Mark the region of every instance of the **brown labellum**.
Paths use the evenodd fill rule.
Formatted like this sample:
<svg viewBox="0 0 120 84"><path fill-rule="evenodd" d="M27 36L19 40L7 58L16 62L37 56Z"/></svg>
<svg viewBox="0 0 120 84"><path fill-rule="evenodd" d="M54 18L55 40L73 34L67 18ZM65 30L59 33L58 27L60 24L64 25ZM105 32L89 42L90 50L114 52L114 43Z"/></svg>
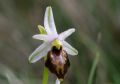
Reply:
<svg viewBox="0 0 120 84"><path fill-rule="evenodd" d="M67 52L63 50L62 45L60 49L58 49L54 46L53 46L52 50L48 52L47 57L45 64L46 67L60 79L64 79L64 77L67 72L70 65L70 64L67 53L65 53Z"/></svg>

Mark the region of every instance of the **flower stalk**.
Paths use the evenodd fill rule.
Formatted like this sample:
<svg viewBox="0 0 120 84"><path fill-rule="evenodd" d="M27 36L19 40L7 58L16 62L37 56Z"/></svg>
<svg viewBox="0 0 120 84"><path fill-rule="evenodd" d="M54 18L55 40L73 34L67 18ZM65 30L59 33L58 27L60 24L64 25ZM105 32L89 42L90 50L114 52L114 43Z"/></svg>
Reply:
<svg viewBox="0 0 120 84"><path fill-rule="evenodd" d="M49 73L48 69L44 66L43 78L42 83L43 84L48 84L49 74ZM44 57L44 60L46 60L46 57Z"/></svg>

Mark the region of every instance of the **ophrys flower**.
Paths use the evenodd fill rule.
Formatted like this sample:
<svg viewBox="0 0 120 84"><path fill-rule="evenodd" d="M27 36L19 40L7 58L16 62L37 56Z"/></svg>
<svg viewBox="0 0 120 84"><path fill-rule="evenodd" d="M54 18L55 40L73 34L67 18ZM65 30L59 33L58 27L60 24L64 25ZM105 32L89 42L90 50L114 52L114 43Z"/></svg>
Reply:
<svg viewBox="0 0 120 84"><path fill-rule="evenodd" d="M68 43L64 40L69 36L74 32L75 32L75 29L74 28L68 29L69 30L63 32L59 34L57 32L55 24L53 15L52 10L52 8L51 7L47 7L45 12L44 23L44 27L39 25L40 30L43 30L40 32L44 32L41 34L37 34L33 36L34 39L43 40L43 44L42 44L30 55L29 60L32 63L36 62L42 58L46 56L47 56L47 58L45 62L45 66L60 79L63 79L70 65L68 57L68 53L70 55L77 55L78 53L79 52Z"/></svg>

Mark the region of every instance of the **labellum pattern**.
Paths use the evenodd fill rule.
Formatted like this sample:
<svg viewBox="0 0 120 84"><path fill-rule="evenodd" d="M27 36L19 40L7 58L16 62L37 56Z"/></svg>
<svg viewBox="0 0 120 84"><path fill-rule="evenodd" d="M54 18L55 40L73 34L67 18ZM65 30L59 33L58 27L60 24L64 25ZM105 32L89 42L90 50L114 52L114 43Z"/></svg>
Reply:
<svg viewBox="0 0 120 84"><path fill-rule="evenodd" d="M48 52L47 57L45 64L45 65L51 72L55 74L58 78L59 79L63 80L65 75L66 74L68 69L70 65L70 62L69 61L67 52L64 50L63 49L61 45L60 49L58 49L54 46L53 46L51 51Z"/></svg>

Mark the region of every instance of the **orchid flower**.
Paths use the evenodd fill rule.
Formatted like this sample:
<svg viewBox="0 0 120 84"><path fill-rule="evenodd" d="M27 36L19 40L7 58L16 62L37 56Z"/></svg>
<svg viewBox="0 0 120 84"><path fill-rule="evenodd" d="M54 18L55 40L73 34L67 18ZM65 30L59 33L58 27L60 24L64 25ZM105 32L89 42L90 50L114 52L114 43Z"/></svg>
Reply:
<svg viewBox="0 0 120 84"><path fill-rule="evenodd" d="M73 56L78 54L78 51L74 48L67 42L64 40L68 37L74 32L75 32L75 28L72 28L65 31L59 34L58 33L56 29L56 28L53 15L52 9L51 7L47 7L45 12L44 23L44 27L40 25L38 26L41 32L44 32L41 34L37 34L33 36L33 38L38 40L42 40L43 42L29 57L29 59L30 63L34 63L41 59L42 58L47 56L46 63L45 61L45 66L53 73L57 76L59 80L62 80L63 79L65 74L66 74L67 70L68 69L70 65L68 57L68 55L72 55Z"/></svg>

